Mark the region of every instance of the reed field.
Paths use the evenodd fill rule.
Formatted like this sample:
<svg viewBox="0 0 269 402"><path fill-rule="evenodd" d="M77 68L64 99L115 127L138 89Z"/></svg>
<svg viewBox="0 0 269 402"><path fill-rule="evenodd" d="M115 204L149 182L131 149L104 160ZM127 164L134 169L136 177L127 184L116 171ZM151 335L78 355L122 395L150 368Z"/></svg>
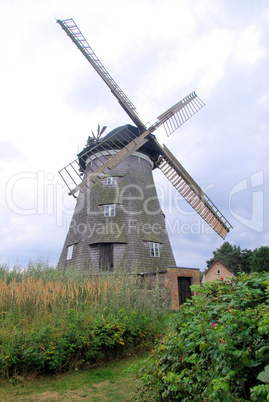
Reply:
<svg viewBox="0 0 269 402"><path fill-rule="evenodd" d="M102 273L98 275L85 274L72 269L65 271L56 269L43 262L29 263L27 268L0 266L0 376L6 378L31 372L43 374L67 371L71 368L88 367L150 347L164 329L166 316L169 310L169 301L165 289L161 289L157 281L154 289L148 290L137 275L128 273L120 267L116 268L113 273Z"/></svg>

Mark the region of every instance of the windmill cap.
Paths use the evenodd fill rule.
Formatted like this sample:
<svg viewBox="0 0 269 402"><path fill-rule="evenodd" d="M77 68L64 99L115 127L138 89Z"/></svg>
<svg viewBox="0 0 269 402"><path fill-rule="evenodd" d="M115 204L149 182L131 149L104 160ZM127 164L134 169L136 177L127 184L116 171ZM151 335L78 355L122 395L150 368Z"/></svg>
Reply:
<svg viewBox="0 0 269 402"><path fill-rule="evenodd" d="M116 145L121 145L120 148L121 148L128 143L136 138L141 134L138 129L138 128L132 125L128 124L123 126L116 128L110 132L104 137L103 141L110 143L110 138ZM151 140L156 137L152 134L148 136L148 141L137 150L137 151L145 154L150 157L151 160L155 163L159 157L161 152L159 148L156 143Z"/></svg>
<svg viewBox="0 0 269 402"><path fill-rule="evenodd" d="M109 149L122 149L122 148L140 135L138 128L132 125L128 124L123 126L118 127L109 132L104 138L94 141L90 145L85 148L78 154L80 166L84 169L86 160L90 154L93 154L102 150ZM155 164L160 154L160 150L156 143L151 139L156 138L151 133L147 142L136 151L146 154Z"/></svg>
<svg viewBox="0 0 269 402"><path fill-rule="evenodd" d="M102 141L106 141L121 142L128 143L134 139L139 136L139 132L138 128L132 125L128 124L127 125L121 126L110 131L102 140Z"/></svg>

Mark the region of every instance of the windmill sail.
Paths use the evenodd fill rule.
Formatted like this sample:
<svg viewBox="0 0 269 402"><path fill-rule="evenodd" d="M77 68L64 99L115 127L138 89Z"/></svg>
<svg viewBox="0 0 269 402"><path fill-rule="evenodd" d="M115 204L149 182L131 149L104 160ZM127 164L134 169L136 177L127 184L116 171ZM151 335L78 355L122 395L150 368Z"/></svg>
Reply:
<svg viewBox="0 0 269 402"><path fill-rule="evenodd" d="M113 94L117 99L125 111L133 121L140 130L144 131L145 127L143 123L140 119L133 104L110 75L97 56L72 18L65 20L56 20L67 34L90 63L99 75L108 86Z"/></svg>
<svg viewBox="0 0 269 402"><path fill-rule="evenodd" d="M117 99L122 107L138 128L142 132L146 130L146 127L139 117L133 104L108 72L95 53L72 18L65 20L57 20L57 22L67 34L90 63L99 75L108 86L113 94ZM158 117L159 125L164 123L164 127L167 134L169 136L186 121L196 113L206 104L197 96L194 91L171 108Z"/></svg>
<svg viewBox="0 0 269 402"><path fill-rule="evenodd" d="M162 150L162 154L156 164L181 195L193 208L213 229L216 232L224 239L227 233L232 227L225 217L221 213L214 204L193 179L168 149L166 146L161 147L160 143L159 145Z"/></svg>
<svg viewBox="0 0 269 402"><path fill-rule="evenodd" d="M158 117L158 119L164 126L167 136L169 136L175 131L184 123L202 108L206 104L195 94L197 93L193 92L184 98L174 106L168 110Z"/></svg>

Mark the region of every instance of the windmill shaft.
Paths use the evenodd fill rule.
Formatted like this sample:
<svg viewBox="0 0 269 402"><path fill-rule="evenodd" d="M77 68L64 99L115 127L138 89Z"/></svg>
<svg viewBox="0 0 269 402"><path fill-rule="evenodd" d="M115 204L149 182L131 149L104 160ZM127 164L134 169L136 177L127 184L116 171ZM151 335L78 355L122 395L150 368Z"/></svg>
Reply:
<svg viewBox="0 0 269 402"><path fill-rule="evenodd" d="M72 18L65 20L56 20L67 34L90 63L99 75L108 86L113 94L117 99L125 111L132 120L141 131L145 131L145 126L138 116L136 112L136 108L114 80L105 68L94 52Z"/></svg>

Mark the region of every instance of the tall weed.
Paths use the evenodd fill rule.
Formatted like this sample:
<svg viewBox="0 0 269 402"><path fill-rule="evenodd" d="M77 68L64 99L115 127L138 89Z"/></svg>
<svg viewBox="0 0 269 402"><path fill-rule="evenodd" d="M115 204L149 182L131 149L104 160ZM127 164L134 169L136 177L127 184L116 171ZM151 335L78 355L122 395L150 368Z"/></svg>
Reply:
<svg viewBox="0 0 269 402"><path fill-rule="evenodd" d="M16 373L21 373L33 370L42 373L63 371L75 365L91 364L130 352L131 349L144 347L153 342L163 328L165 319L169 306L165 291L159 287L157 282L155 289L149 290L138 281L137 275L128 273L119 267L112 273L103 273L99 275L85 274L72 269L66 271L53 268L46 264L39 261L35 264L30 262L26 270L15 266L12 270L5 266L0 267L0 375L7 377Z"/></svg>

